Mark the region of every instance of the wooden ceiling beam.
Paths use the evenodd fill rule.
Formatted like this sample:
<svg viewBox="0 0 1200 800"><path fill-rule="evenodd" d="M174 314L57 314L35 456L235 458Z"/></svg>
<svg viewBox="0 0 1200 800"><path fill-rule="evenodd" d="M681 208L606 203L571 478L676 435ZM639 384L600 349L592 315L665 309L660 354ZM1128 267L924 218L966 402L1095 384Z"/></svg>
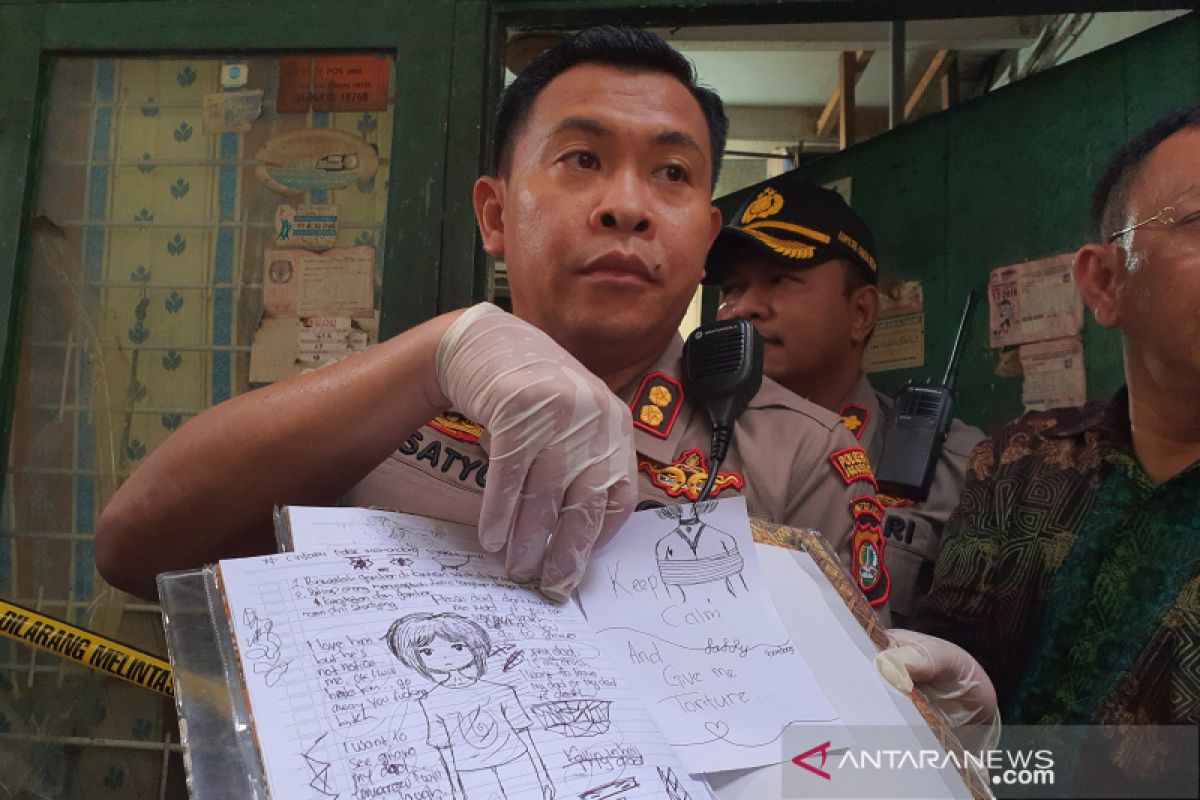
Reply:
<svg viewBox="0 0 1200 800"><path fill-rule="evenodd" d="M917 82L904 105L904 120L908 121L927 92L947 71L954 63L953 51L946 49L941 49L936 52L923 73Z"/></svg>
<svg viewBox="0 0 1200 800"><path fill-rule="evenodd" d="M842 83L840 79L818 118L815 133L816 138L822 138L829 134L833 127L834 122L838 119L839 111L841 105ZM857 51L852 55L856 63L853 83L855 85L872 58L874 51ZM848 52L842 55L850 55Z"/></svg>

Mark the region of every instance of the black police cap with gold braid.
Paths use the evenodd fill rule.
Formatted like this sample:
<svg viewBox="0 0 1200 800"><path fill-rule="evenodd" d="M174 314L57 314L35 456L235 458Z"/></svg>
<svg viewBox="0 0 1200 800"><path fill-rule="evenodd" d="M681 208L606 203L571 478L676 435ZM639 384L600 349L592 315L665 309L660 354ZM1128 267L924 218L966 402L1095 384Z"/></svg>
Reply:
<svg viewBox="0 0 1200 800"><path fill-rule="evenodd" d="M719 283L724 277L729 261L742 246L752 246L785 262L799 267L815 265L838 258L846 258L860 267L871 284L878 280L874 241L868 226L848 205L838 193L787 175L768 180L753 197L739 209L732 222L720 231L707 257L704 283Z"/></svg>

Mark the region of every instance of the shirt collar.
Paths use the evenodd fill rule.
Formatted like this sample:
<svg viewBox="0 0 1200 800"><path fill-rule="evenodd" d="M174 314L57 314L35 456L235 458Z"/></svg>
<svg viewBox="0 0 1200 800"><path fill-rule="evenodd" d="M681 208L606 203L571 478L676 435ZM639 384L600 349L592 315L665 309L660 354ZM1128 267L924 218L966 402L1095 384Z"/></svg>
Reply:
<svg viewBox="0 0 1200 800"><path fill-rule="evenodd" d="M1090 431L1097 432L1102 447L1125 447L1131 445L1131 426L1129 418L1127 386L1122 386L1110 398L1089 403L1078 409L1063 410L1057 413L1054 424L1041 433L1046 438L1068 438L1079 437Z"/></svg>

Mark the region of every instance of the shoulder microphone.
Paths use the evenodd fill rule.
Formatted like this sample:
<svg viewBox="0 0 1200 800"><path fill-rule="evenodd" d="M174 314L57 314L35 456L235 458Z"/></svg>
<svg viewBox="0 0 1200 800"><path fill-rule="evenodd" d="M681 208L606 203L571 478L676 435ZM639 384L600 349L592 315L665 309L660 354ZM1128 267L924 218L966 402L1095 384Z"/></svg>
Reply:
<svg viewBox="0 0 1200 800"><path fill-rule="evenodd" d="M705 500L713 487L720 467L726 457L734 423L760 388L762 380L762 339L751 323L742 318L708 323L697 328L685 340L682 358L682 381L686 396L710 415L713 427L710 448L709 476L696 502Z"/></svg>

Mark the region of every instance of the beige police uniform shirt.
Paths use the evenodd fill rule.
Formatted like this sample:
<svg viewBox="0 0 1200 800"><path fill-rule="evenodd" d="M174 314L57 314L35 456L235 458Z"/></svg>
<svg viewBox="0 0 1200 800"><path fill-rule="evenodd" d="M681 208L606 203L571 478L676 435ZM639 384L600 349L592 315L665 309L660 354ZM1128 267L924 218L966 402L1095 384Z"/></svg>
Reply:
<svg viewBox="0 0 1200 800"><path fill-rule="evenodd" d="M954 418L938 461L927 500L918 504L880 494L885 511L882 529L886 563L891 575L891 607L894 625L902 626L929 588L943 526L958 503L965 480L966 459L973 447L986 437L981 430ZM872 465L879 463L883 448L883 432L893 404L892 398L875 391L864 373L859 379L842 407L841 414L845 425L863 445Z"/></svg>
<svg viewBox="0 0 1200 800"><path fill-rule="evenodd" d="M734 435L710 497L744 496L749 513L778 523L820 530L879 608L887 598L886 571L871 550L871 532L879 527L855 523L872 513L864 497L875 503L875 487L864 453L839 416L792 393L767 378L735 425ZM483 428L453 413L441 415L407 436L398 449L348 493L345 504L379 507L477 525L489 461L479 439ZM672 504L695 501L708 475L711 422L705 411L690 404L679 385L682 340L675 338L657 362L618 394L631 408L635 426L639 499Z"/></svg>

